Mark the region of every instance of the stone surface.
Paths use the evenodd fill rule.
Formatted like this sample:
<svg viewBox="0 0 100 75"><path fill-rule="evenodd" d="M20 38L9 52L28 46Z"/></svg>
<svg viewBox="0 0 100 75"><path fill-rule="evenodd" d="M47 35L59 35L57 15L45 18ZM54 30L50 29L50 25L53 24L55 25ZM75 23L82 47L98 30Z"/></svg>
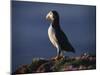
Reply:
<svg viewBox="0 0 100 75"><path fill-rule="evenodd" d="M64 71L68 71L83 70L96 69L96 56L86 55L82 55L78 57L65 57L61 59L57 60L48 59L40 58L33 58L32 63L30 64L20 66L13 74L22 74L35 73L50 72L55 72Z"/></svg>

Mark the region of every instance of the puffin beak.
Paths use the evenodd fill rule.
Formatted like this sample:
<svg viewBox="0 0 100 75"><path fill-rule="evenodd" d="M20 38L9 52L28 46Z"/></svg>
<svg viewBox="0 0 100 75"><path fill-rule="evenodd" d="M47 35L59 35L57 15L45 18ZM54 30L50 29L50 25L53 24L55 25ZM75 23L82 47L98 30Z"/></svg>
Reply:
<svg viewBox="0 0 100 75"><path fill-rule="evenodd" d="M50 11L46 16L46 19L50 21L53 21L53 17Z"/></svg>
<svg viewBox="0 0 100 75"><path fill-rule="evenodd" d="M46 20L50 20L49 14L46 15Z"/></svg>
<svg viewBox="0 0 100 75"><path fill-rule="evenodd" d="M46 16L46 21L48 18L48 13Z"/></svg>

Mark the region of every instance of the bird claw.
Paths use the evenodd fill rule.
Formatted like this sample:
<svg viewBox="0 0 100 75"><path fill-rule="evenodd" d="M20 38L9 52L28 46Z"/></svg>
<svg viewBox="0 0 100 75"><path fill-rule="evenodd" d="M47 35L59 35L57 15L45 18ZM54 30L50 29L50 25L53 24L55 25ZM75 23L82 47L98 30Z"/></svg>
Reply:
<svg viewBox="0 0 100 75"><path fill-rule="evenodd" d="M54 58L51 59L53 60L60 60L64 58L64 56L57 56Z"/></svg>

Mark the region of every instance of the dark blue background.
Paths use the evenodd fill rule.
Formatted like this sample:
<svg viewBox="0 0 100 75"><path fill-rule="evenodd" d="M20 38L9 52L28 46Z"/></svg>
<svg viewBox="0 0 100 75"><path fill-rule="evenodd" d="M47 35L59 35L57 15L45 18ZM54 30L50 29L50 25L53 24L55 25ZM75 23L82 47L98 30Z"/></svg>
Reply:
<svg viewBox="0 0 100 75"><path fill-rule="evenodd" d="M53 47L49 40L48 35L48 28L50 24L45 18L47 14L50 10L55 10L59 12L60 16L60 23L63 30L66 34L68 38L73 46L75 48L76 52L75 54L71 53L65 53L65 55L70 56L78 56L85 52L90 53L96 53L96 15L96 7L94 6L85 6L79 5L61 4L51 4L47 3L29 2L24 2L12 1L12 22L12 71L13 71L19 66L23 64L27 64L31 63L33 57L37 57L50 58L54 56L56 56L56 48Z"/></svg>

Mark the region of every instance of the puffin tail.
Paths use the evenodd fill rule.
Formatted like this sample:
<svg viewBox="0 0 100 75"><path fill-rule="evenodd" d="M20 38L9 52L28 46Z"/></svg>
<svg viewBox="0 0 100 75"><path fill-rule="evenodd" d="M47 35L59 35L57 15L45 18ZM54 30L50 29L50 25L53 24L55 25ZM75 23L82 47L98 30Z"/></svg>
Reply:
<svg viewBox="0 0 100 75"><path fill-rule="evenodd" d="M75 53L75 50L72 46L71 52L74 53Z"/></svg>

